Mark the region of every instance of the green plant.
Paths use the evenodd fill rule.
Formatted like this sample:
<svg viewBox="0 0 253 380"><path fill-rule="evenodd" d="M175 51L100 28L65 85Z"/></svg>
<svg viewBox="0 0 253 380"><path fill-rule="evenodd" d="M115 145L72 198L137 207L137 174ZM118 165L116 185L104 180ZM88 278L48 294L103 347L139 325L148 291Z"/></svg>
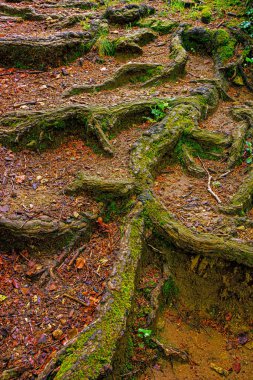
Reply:
<svg viewBox="0 0 253 380"><path fill-rule="evenodd" d="M176 285L172 276L169 276L167 280L165 281L162 289L162 293L165 299L165 302L168 303L174 301L177 296L179 292L178 288Z"/></svg>
<svg viewBox="0 0 253 380"><path fill-rule="evenodd" d="M253 58L247 57L246 56L245 60L248 64L249 63L253 64Z"/></svg>
<svg viewBox="0 0 253 380"><path fill-rule="evenodd" d="M253 37L253 8L251 8L247 10L245 14L246 16L246 20L243 20L239 25L240 28L246 33L250 35L250 37Z"/></svg>
<svg viewBox="0 0 253 380"><path fill-rule="evenodd" d="M85 20L81 21L80 24L84 31L85 29L85 31L89 30L90 26L90 22L89 18L85 18Z"/></svg>
<svg viewBox="0 0 253 380"><path fill-rule="evenodd" d="M144 339L149 338L150 338L150 337L152 334L152 330L139 328L138 331L138 336Z"/></svg>
<svg viewBox="0 0 253 380"><path fill-rule="evenodd" d="M98 50L99 55L103 57L104 56L111 56L115 55L115 47L114 42L109 39L108 37L109 31L106 29L101 29L99 33L99 36L95 44L95 46Z"/></svg>
<svg viewBox="0 0 253 380"><path fill-rule="evenodd" d="M246 141L245 146L244 155L243 155L246 160L247 165L248 164L251 164L253 161L253 147L251 142L250 141Z"/></svg>
<svg viewBox="0 0 253 380"><path fill-rule="evenodd" d="M154 117L150 118L148 118L146 119L152 122L156 122L161 120L166 116L166 112L165 112L169 105L167 102L159 101L156 105L151 107L151 115Z"/></svg>
<svg viewBox="0 0 253 380"><path fill-rule="evenodd" d="M182 0L171 0L170 5L171 9L177 11L182 11L184 8L184 4Z"/></svg>

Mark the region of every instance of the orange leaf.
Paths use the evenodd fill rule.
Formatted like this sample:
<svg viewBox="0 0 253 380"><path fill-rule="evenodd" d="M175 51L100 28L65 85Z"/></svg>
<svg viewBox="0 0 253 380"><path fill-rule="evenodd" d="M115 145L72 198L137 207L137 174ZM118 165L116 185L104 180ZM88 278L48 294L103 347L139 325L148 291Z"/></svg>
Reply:
<svg viewBox="0 0 253 380"><path fill-rule="evenodd" d="M80 257L76 259L76 262L75 267L78 269L82 269L86 263L86 260L82 257Z"/></svg>

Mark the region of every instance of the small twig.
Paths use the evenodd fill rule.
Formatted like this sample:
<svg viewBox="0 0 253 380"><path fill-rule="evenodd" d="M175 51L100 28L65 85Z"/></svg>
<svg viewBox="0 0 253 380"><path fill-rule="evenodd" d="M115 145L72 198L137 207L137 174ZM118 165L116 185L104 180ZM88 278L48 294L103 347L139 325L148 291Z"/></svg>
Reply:
<svg viewBox="0 0 253 380"><path fill-rule="evenodd" d="M30 260L20 252L18 251L17 251L20 256L24 259L29 262Z"/></svg>
<svg viewBox="0 0 253 380"><path fill-rule="evenodd" d="M77 258L81 252L85 249L86 245L86 244L82 246L75 251L77 252L74 252L73 256L70 261L68 265L68 268L72 267L71 266ZM65 263L60 264L62 265Z"/></svg>
<svg viewBox="0 0 253 380"><path fill-rule="evenodd" d="M185 351L179 349L170 345L165 345L160 342L155 338L152 338L152 340L163 353L164 354L166 358L174 358L172 357L179 359L184 362L189 362L189 354Z"/></svg>
<svg viewBox="0 0 253 380"><path fill-rule="evenodd" d="M220 175L217 179L218 180L225 177L229 174L230 174L232 170L230 170Z"/></svg>
<svg viewBox="0 0 253 380"><path fill-rule="evenodd" d="M162 251L161 251L150 244L148 243L146 244L154 251L158 253L163 254Z"/></svg>
<svg viewBox="0 0 253 380"><path fill-rule="evenodd" d="M216 193L212 190L211 185L212 176L210 175L209 171L205 166L203 162L200 158L199 156L198 156L200 163L201 161L202 166L206 172L208 176L208 182L207 189L210 194L214 197L219 204L221 204L222 203L220 199Z"/></svg>
<svg viewBox="0 0 253 380"><path fill-rule="evenodd" d="M80 300L79 299L65 293L64 292L63 297L69 298L69 299L78 303L86 307L87 307L87 304L84 302Z"/></svg>
<svg viewBox="0 0 253 380"><path fill-rule="evenodd" d="M186 194L181 196L181 198L186 198L192 194L193 192L193 190L190 191Z"/></svg>

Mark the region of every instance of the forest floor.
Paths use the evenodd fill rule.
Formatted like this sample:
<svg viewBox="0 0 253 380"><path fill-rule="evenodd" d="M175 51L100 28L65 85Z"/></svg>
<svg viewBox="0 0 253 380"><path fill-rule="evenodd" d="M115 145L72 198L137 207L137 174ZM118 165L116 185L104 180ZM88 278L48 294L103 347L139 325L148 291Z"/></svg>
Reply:
<svg viewBox="0 0 253 380"><path fill-rule="evenodd" d="M85 216L92 219L92 232L88 239L82 239L68 253L64 248L56 252L39 252L31 246L24 249L1 250L0 255L0 376L13 369L9 379L16 378L21 380L36 379L57 352L94 320L107 288L114 264L118 257L123 219L125 211L120 200L106 202L104 196L85 192L70 195L64 190L70 185L81 170L87 175L107 179L133 179L133 174L129 163L132 145L158 120L147 119L119 131L109 131L106 136L114 150L113 157L102 154L92 142L87 142L82 136L71 133L54 146L44 150L32 150L27 146L20 149L14 149L3 142L0 146L0 218L19 221L24 226L35 218L67 223L78 222ZM195 79L212 79L215 74L214 59L208 55L190 51L185 75L171 82L161 83L155 87L141 87L134 83L102 91L86 92L66 97L65 91L75 85L87 84L96 85L111 77L125 63L155 63L161 65L169 65L172 59L168 54L173 34L157 34L153 41L141 47L142 54L137 55L123 54L108 56L99 52L99 45L95 44L89 52L68 63L33 69L17 62L16 67L0 63L0 118L16 112L50 111L57 107L75 105L100 106L108 107L124 102L135 102L157 98L163 104L164 99L190 95L191 91L199 86ZM253 372L252 349L252 331L244 335L243 327L234 334L227 331L222 323L206 320L202 321L197 328L191 325L191 319L183 319L177 309L170 307L159 316L163 321L162 339L190 352L191 363L160 361L148 369L139 379L173 380L218 379L225 375L230 379L250 380ZM219 211L216 200L207 190L207 177L197 178L190 176L178 162L169 158L152 186L153 193L176 218L194 232L212 233L225 238L229 236L236 242L253 244L253 209L247 212L247 224ZM66 2L48 1L16 2L4 0L0 4L17 8L32 7L36 13L47 16L40 20L28 20L0 9L0 39L29 37L44 38L65 31L84 32L87 21L102 14L107 7L103 4L94 9L83 9L65 6ZM243 157L240 164L227 173L227 163L224 155L214 160L195 157L195 164L207 167L212 174L214 189L223 204L227 205L251 169ZM198 125L201 129L230 135L238 124L231 116L231 109L253 101L252 94L245 86L231 85L226 93L234 100L220 102L216 111ZM186 22L193 26L205 26L194 9L166 5L163 1L150 1L146 4L155 7L158 16L162 21L169 19L176 23ZM213 10L208 28L215 29L235 20L241 8L236 6L220 12ZM110 25L107 37L113 39L137 32L141 27L131 24L125 25ZM71 15L81 15L84 20L66 28L58 27L54 15L64 18ZM125 378L135 378L134 369ZM140 346L140 354L146 349ZM215 363L210 370L210 363Z"/></svg>

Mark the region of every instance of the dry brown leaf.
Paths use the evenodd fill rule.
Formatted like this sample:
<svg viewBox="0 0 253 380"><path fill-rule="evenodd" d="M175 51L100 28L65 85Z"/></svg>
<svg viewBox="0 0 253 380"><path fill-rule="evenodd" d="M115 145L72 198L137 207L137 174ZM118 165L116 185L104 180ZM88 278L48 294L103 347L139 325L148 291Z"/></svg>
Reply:
<svg viewBox="0 0 253 380"><path fill-rule="evenodd" d="M76 259L76 262L75 267L78 269L82 269L86 263L86 260L82 257L80 257Z"/></svg>

